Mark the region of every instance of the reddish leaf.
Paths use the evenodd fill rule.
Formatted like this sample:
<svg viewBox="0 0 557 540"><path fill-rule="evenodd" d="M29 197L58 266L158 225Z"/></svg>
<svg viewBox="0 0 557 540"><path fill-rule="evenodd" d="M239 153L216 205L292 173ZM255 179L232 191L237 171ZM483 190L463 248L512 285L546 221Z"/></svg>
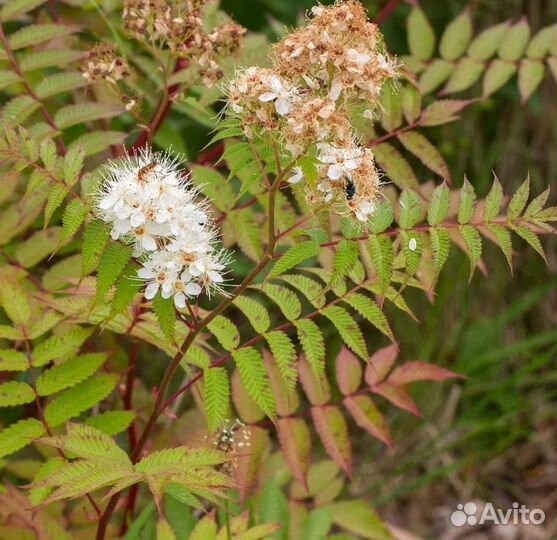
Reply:
<svg viewBox="0 0 557 540"><path fill-rule="evenodd" d="M319 378L315 374L305 357L302 355L299 362L299 377L305 392L309 400L312 405L322 405L327 403L330 399L330 387L325 375Z"/></svg>
<svg viewBox="0 0 557 540"><path fill-rule="evenodd" d="M249 426L243 429L250 434L250 445L247 452L241 452L237 459L236 480L241 500L245 501L251 490L254 486L257 479L262 458L269 444L269 435L267 430L256 426Z"/></svg>
<svg viewBox="0 0 557 540"><path fill-rule="evenodd" d="M391 385L404 385L415 382L427 380L436 381L441 381L450 378L465 378L464 376L432 364L419 361L412 361L404 364L396 368L391 374L387 380Z"/></svg>
<svg viewBox="0 0 557 540"><path fill-rule="evenodd" d="M387 399L396 406L417 416L421 416L420 412L405 388L402 386L396 386L385 382L372 387L371 391L386 398Z"/></svg>
<svg viewBox="0 0 557 540"><path fill-rule="evenodd" d="M336 361L336 368L337 382L341 392L345 395L350 395L357 391L362 381L362 367L360 362L356 356L350 351L346 347L342 347Z"/></svg>
<svg viewBox="0 0 557 540"><path fill-rule="evenodd" d="M343 402L346 408L349 410L358 426L364 429L373 436L385 443L389 447L393 447L392 439L384 417L377 408L372 400L369 396L360 395L346 397Z"/></svg>
<svg viewBox="0 0 557 540"><path fill-rule="evenodd" d="M351 448L346 421L338 407L334 406L321 406L319 407L313 407L311 411L316 430L323 444L325 449L333 461L339 465L349 477L352 473Z"/></svg>
<svg viewBox="0 0 557 540"><path fill-rule="evenodd" d="M434 126L451 122L458 119L457 113L474 101L472 100L447 100L449 99L435 101L424 110L420 118L420 125L425 126Z"/></svg>
<svg viewBox="0 0 557 540"><path fill-rule="evenodd" d="M265 417L265 414L258 406L249 395L240 376L239 370L236 369L231 377L232 397L235 408L240 418L245 422L249 424L255 423Z"/></svg>
<svg viewBox="0 0 557 540"><path fill-rule="evenodd" d="M264 348L263 353L264 362L268 372L276 403L276 409L279 416L290 416L295 412L299 405L299 398L298 393L292 390L287 387L275 361L269 351Z"/></svg>
<svg viewBox="0 0 557 540"><path fill-rule="evenodd" d="M399 353L398 345L396 343L387 347L377 350L370 358L365 374L365 379L368 385L373 386L377 384L383 380L391 369Z"/></svg>
<svg viewBox="0 0 557 540"><path fill-rule="evenodd" d="M307 474L310 462L311 440L310 433L305 421L299 418L280 418L277 422L278 435L284 457L293 474L294 478L299 482L307 489Z"/></svg>

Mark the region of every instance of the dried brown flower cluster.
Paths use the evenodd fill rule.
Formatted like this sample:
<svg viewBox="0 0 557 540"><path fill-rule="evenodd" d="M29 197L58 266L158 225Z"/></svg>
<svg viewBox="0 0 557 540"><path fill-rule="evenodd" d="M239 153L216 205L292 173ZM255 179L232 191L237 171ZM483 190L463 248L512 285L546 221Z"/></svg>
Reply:
<svg viewBox="0 0 557 540"><path fill-rule="evenodd" d="M116 49L112 46L107 44L98 44L84 54L81 64L81 70L84 77L91 81L104 80L113 84L130 76L130 72L129 67L125 59L117 55Z"/></svg>
<svg viewBox="0 0 557 540"><path fill-rule="evenodd" d="M83 77L91 83L101 81L107 82L121 101L126 111L138 111L142 100L124 83L131 78L131 71L128 64L124 58L118 55L115 47L108 44L98 44L85 53L81 62L81 70Z"/></svg>
<svg viewBox="0 0 557 540"><path fill-rule="evenodd" d="M224 76L218 62L219 58L229 55L242 46L245 28L234 22L228 22L208 32L204 29L203 11L208 0L191 0L176 4L170 4L163 0L125 0L123 13L124 25L128 32L137 39L166 47L176 56L198 66L203 84L210 86Z"/></svg>
<svg viewBox="0 0 557 540"><path fill-rule="evenodd" d="M290 34L275 46L272 67L264 69L252 67L239 72L229 84L227 90L230 112L242 120L247 137L274 135L293 158L313 156L319 165L318 180L308 183L308 200L312 203L338 203L362 222L366 222L374 210L379 190L379 175L375 167L372 152L358 143L352 123L350 110L355 102L365 103L367 117L376 104L384 83L396 75L395 60L384 52L379 28L368 21L365 10L357 0L346 0L329 7L317 6L313 8L307 25ZM301 167L295 167L290 182L297 183L304 178Z"/></svg>

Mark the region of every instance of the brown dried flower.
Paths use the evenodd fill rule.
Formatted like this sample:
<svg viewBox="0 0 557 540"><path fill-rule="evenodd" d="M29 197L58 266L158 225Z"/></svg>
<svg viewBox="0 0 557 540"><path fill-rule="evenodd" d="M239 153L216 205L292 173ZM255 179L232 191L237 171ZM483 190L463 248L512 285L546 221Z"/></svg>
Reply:
<svg viewBox="0 0 557 540"><path fill-rule="evenodd" d="M112 45L104 44L98 44L90 50L85 53L81 63L81 70L84 77L90 81L95 81L101 79L113 84L130 76L130 72L129 67L125 59L117 55L116 49Z"/></svg>

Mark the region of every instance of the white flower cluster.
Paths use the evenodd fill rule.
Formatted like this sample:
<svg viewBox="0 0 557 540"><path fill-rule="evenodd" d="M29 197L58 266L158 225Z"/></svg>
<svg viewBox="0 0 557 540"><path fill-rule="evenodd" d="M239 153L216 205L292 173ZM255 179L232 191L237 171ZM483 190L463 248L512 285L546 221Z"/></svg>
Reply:
<svg viewBox="0 0 557 540"><path fill-rule="evenodd" d="M152 300L160 290L163 299L173 297L175 305L180 308L185 307L187 298L196 297L204 290L209 294L215 290L221 290L226 262L226 254L216 248L218 234L209 216L207 204L199 199L199 194L180 170L181 161L166 153L153 153L151 149L145 148L116 162L109 163L105 168L104 181L98 195L97 207L101 218L112 225L111 235L114 240L121 239L135 243L134 256L140 260L142 267L138 272L138 277L146 281L145 297Z"/></svg>
<svg viewBox="0 0 557 540"><path fill-rule="evenodd" d="M241 119L248 138L272 133L292 159L314 157L317 164L318 179L308 187L308 198L310 202L339 204L361 222L367 222L374 211L380 188L379 174L375 166L373 153L357 141L352 121L352 105L359 100L371 108L377 101L384 83L396 74L395 60L383 53L379 28L368 21L365 9L357 0L347 0L328 7L320 6L313 8L309 24L288 35L275 46L272 67L268 68L251 67L240 71L226 88L230 113ZM301 167L294 167L289 183L297 183L305 179Z"/></svg>

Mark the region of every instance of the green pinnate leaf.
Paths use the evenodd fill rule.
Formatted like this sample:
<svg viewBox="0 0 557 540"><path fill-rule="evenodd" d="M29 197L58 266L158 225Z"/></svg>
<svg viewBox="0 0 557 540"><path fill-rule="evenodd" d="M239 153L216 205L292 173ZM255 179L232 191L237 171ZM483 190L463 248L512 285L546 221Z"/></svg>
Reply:
<svg viewBox="0 0 557 540"><path fill-rule="evenodd" d="M439 49L442 57L448 60L456 60L464 53L469 43L472 36L472 23L469 11L466 8L457 18L447 25L440 41Z"/></svg>
<svg viewBox="0 0 557 540"><path fill-rule="evenodd" d="M534 217L540 213L544 208L549 196L550 192L550 186L539 195L532 200L526 209L524 213L524 217Z"/></svg>
<svg viewBox="0 0 557 540"><path fill-rule="evenodd" d="M503 198L503 190L499 180L497 177L494 177L494 181L489 193L486 198L484 208L484 217L485 221L491 221L498 216L500 211Z"/></svg>
<svg viewBox="0 0 557 540"><path fill-rule="evenodd" d="M410 276L414 275L418 268L421 259L422 249L422 243L420 233L413 231L401 231L400 236L403 254L405 262L407 274Z"/></svg>
<svg viewBox="0 0 557 540"><path fill-rule="evenodd" d="M11 381L0 384L0 407L12 406L30 403L35 400L35 394L31 386L26 383L17 381Z"/></svg>
<svg viewBox="0 0 557 540"><path fill-rule="evenodd" d="M339 333L340 336L346 345L354 352L363 359L367 359L368 355L367 348L361 330L356 322L344 308L335 305L324 308L320 313L330 320Z"/></svg>
<svg viewBox="0 0 557 540"><path fill-rule="evenodd" d="M256 332L261 334L267 331L270 325L270 318L267 309L261 304L255 300L244 295L239 295L234 301L234 305L236 305L248 319Z"/></svg>
<svg viewBox="0 0 557 540"><path fill-rule="evenodd" d="M165 337L170 343L174 343L175 339L175 330L176 312L173 298L163 298L161 294L157 294L152 301L152 304L154 312L160 327Z"/></svg>
<svg viewBox="0 0 557 540"><path fill-rule="evenodd" d="M399 224L402 229L410 229L419 221L422 215L422 210L420 198L414 191L406 189L402 192L399 201L400 208L399 219Z"/></svg>
<svg viewBox="0 0 557 540"><path fill-rule="evenodd" d="M271 279L276 277L299 265L301 263L318 255L320 251L320 247L318 243L312 240L309 240L296 244L290 248L278 259L269 273L268 278Z"/></svg>
<svg viewBox="0 0 557 540"><path fill-rule="evenodd" d="M411 84L407 84L402 91L402 108L405 119L408 123L412 123L416 121L420 115L421 111L421 95L417 87Z"/></svg>
<svg viewBox="0 0 557 540"><path fill-rule="evenodd" d="M504 226L500 224L493 223L493 224L488 225L488 229L493 233L495 240L501 249L507 261L512 273L512 242L511 235L508 229Z"/></svg>
<svg viewBox="0 0 557 540"><path fill-rule="evenodd" d="M36 87L35 92L40 99L44 99L66 92L81 88L87 85L87 81L80 72L63 71L65 72L53 74L41 80Z"/></svg>
<svg viewBox="0 0 557 540"><path fill-rule="evenodd" d="M296 350L290 338L283 331L275 331L265 334L265 338L269 346L272 355L278 367L282 377L287 386L292 390L295 388L297 377L297 370L296 366L297 358Z"/></svg>
<svg viewBox="0 0 557 540"><path fill-rule="evenodd" d="M82 257L82 275L85 276L91 273L97 267L100 257L104 250L110 236L109 230L103 222L94 220L89 222L86 226L83 234Z"/></svg>
<svg viewBox="0 0 557 540"><path fill-rule="evenodd" d="M332 506L332 510L333 522L344 530L370 540L392 540L393 537L387 526L380 518L367 501L361 500L344 500L346 501L335 502Z"/></svg>
<svg viewBox="0 0 557 540"><path fill-rule="evenodd" d="M427 214L428 223L433 226L438 225L446 218L449 208L449 190L446 184L444 183L435 188L432 195Z"/></svg>
<svg viewBox="0 0 557 540"><path fill-rule="evenodd" d="M548 263L547 258L544 251L543 247L537 234L525 225L521 224L522 225L511 225L513 230L517 234L527 242L542 258L547 265Z"/></svg>
<svg viewBox="0 0 557 540"><path fill-rule="evenodd" d="M386 317L378 305L370 298L360 293L354 293L346 297L344 301L354 309L358 313L392 341L394 341L394 336Z"/></svg>
<svg viewBox="0 0 557 540"><path fill-rule="evenodd" d="M426 95L434 91L446 81L451 75L455 67L453 63L442 59L434 59L424 70L420 75L419 80L419 88L423 96Z"/></svg>
<svg viewBox="0 0 557 540"><path fill-rule="evenodd" d="M116 386L117 381L117 377L113 375L103 374L90 378L79 384L61 393L45 407L45 417L46 421L50 427L56 427L88 410L108 396Z"/></svg>
<svg viewBox="0 0 557 540"><path fill-rule="evenodd" d="M135 415L133 411L106 411L102 413L94 416L91 416L85 420L85 424L86 424L101 431L107 435L114 436L126 430L133 421Z"/></svg>
<svg viewBox="0 0 557 540"><path fill-rule="evenodd" d="M68 423L67 428L67 433L63 435L47 437L41 440L42 443L71 453L78 458L87 459L93 459L102 462L111 463L121 467L127 467L131 469L132 464L126 452L120 448L110 436L92 426L83 424L72 423Z"/></svg>
<svg viewBox="0 0 557 540"><path fill-rule="evenodd" d="M254 286L266 295L270 299L277 304L284 316L289 320L295 320L300 316L301 310L301 304L297 295L293 292L285 287L273 284L267 283L260 286Z"/></svg>
<svg viewBox="0 0 557 540"><path fill-rule="evenodd" d="M79 178L80 173L83 166L84 156L85 154L83 148L79 146L74 146L69 149L67 153L64 157L63 168L63 175L65 184L70 187L76 184Z"/></svg>
<svg viewBox="0 0 557 540"><path fill-rule="evenodd" d="M0 11L0 18L3 22L11 20L16 18L28 12L46 2L43 0L13 0L3 5L2 9Z"/></svg>
<svg viewBox="0 0 557 540"><path fill-rule="evenodd" d="M87 216L89 210L84 204L81 199L76 198L71 200L65 208L62 220L63 227L61 237L63 241L73 237Z"/></svg>
<svg viewBox="0 0 557 540"><path fill-rule="evenodd" d="M488 28L483 31L473 40L468 49L468 55L473 59L482 62L490 59L496 52L509 28L509 22L505 22Z"/></svg>
<svg viewBox="0 0 557 540"><path fill-rule="evenodd" d="M514 220L518 218L521 214L526 206L529 197L530 191L530 181L529 176L521 185L512 197L510 202L507 208L507 220Z"/></svg>
<svg viewBox="0 0 557 540"><path fill-rule="evenodd" d="M12 50L16 50L26 48L57 38L73 33L78 29L75 27L48 23L46 24L27 25L12 34L9 39L9 43Z"/></svg>
<svg viewBox="0 0 557 540"><path fill-rule="evenodd" d="M266 415L271 418L275 418L275 402L268 375L265 369L262 356L257 350L252 347L245 347L232 352L233 358L238 368L242 380L247 391L250 396Z"/></svg>
<svg viewBox="0 0 557 540"><path fill-rule="evenodd" d="M409 131L398 134L398 138L405 148L412 153L428 168L443 178L450 180L450 176L446 162L437 149L425 136L415 131Z"/></svg>
<svg viewBox="0 0 557 540"><path fill-rule="evenodd" d="M525 103L535 91L538 87L543 79L544 73L544 65L542 61L529 59L525 59L521 61L518 73L518 79L519 89L523 103Z"/></svg>
<svg viewBox="0 0 557 540"><path fill-rule="evenodd" d="M448 258L450 250L450 237L448 232L446 229L438 228L433 228L429 230L433 261L433 265L436 277L438 276L445 264Z"/></svg>
<svg viewBox="0 0 557 540"><path fill-rule="evenodd" d="M54 142L51 138L49 138L42 141L39 148L40 157L46 170L52 172L55 170L58 159L56 150L56 146Z"/></svg>
<svg viewBox="0 0 557 540"><path fill-rule="evenodd" d="M37 393L41 396L47 396L76 385L93 375L99 367L103 364L107 357L106 353L90 353L78 356L68 361L53 367L44 372L37 378L36 385Z"/></svg>
<svg viewBox="0 0 557 540"><path fill-rule="evenodd" d="M370 221L370 228L373 233L376 234L382 233L384 231L391 225L394 218L393 210L391 204L386 200L378 203Z"/></svg>
<svg viewBox="0 0 557 540"><path fill-rule="evenodd" d="M0 457L4 457L14 453L23 448L35 440L41 437L45 432L45 428L39 420L32 418L28 418L14 423L0 431Z"/></svg>
<svg viewBox="0 0 557 540"><path fill-rule="evenodd" d="M210 331L217 339L223 348L230 351L238 347L240 340L240 335L237 327L227 318L221 315L217 315L207 326Z"/></svg>
<svg viewBox="0 0 557 540"><path fill-rule="evenodd" d="M29 367L29 361L27 357L23 352L13 349L0 349L0 371L26 371Z"/></svg>
<svg viewBox="0 0 557 540"><path fill-rule="evenodd" d="M290 274L286 275L281 275L280 280L284 281L304 295L309 302L316 308L319 309L325 304L326 300L323 288L319 282L307 276L300 274Z"/></svg>
<svg viewBox="0 0 557 540"><path fill-rule="evenodd" d="M401 189L408 188L416 188L419 184L416 176L412 168L408 162L394 146L388 143L382 143L373 147L373 150L377 163L389 178Z"/></svg>
<svg viewBox="0 0 557 540"><path fill-rule="evenodd" d="M433 54L435 45L435 35L431 25L423 11L415 4L407 20L407 30L409 50L412 55L421 60L429 60Z"/></svg>
<svg viewBox="0 0 557 540"><path fill-rule="evenodd" d="M325 344L323 335L318 325L310 319L299 319L295 324L297 331L297 335L306 358L313 371L317 377L321 377L324 373L325 367Z"/></svg>
<svg viewBox="0 0 557 540"><path fill-rule="evenodd" d="M337 283L350 273L359 257L358 243L344 239L338 243L333 262L333 271L330 280L331 283Z"/></svg>
<svg viewBox="0 0 557 540"><path fill-rule="evenodd" d="M498 54L501 59L508 61L516 61L521 58L527 46L530 36L530 27L525 17L506 31L498 50Z"/></svg>
<svg viewBox="0 0 557 540"><path fill-rule="evenodd" d="M457 218L459 224L465 224L469 223L474 213L475 203L476 197L474 189L466 177L465 177L463 186L460 191L460 198Z"/></svg>
<svg viewBox="0 0 557 540"><path fill-rule="evenodd" d="M393 258L394 260L392 240L386 236L374 235L370 235L369 242L369 251L373 267L378 276L378 280L382 291L385 292L390 284L393 270Z"/></svg>
<svg viewBox="0 0 557 540"><path fill-rule="evenodd" d="M123 106L117 104L113 104L93 102L72 104L61 107L56 113L54 117L54 122L60 129L64 129L82 123L111 118L119 115L123 113Z"/></svg>
<svg viewBox="0 0 557 540"><path fill-rule="evenodd" d="M553 25L540 29L530 41L525 54L530 58L540 59L551 53L552 46L555 42L555 38L557 34L557 25L553 23Z"/></svg>
<svg viewBox="0 0 557 540"><path fill-rule="evenodd" d="M482 239L478 230L471 225L461 225L459 228L460 233L464 240L468 257L469 257L471 270L470 277L471 278L481 258L482 250Z"/></svg>
<svg viewBox="0 0 557 540"><path fill-rule="evenodd" d="M22 287L20 283L7 279L0 275L0 305L4 310L9 319L16 325L23 326L27 324L31 318L31 307L29 295L26 290Z"/></svg>
<svg viewBox="0 0 557 540"><path fill-rule="evenodd" d="M483 62L467 57L463 57L458 61L452 74L447 83L443 89L443 94L449 94L463 91L469 88L479 80L486 67Z"/></svg>
<svg viewBox="0 0 557 540"><path fill-rule="evenodd" d="M517 70L517 65L512 62L497 59L490 63L485 74L483 82L483 96L486 97L492 94L501 88L514 74Z"/></svg>
<svg viewBox="0 0 557 540"><path fill-rule="evenodd" d="M381 107L381 123L385 130L389 132L393 131L399 127L402 123L403 115L402 111L401 94L392 84L385 84L383 90L380 101Z"/></svg>
<svg viewBox="0 0 557 540"><path fill-rule="evenodd" d="M109 291L123 271L132 255L132 247L130 246L115 242L110 242L100 257L97 280L97 298L104 298L104 295Z"/></svg>
<svg viewBox="0 0 557 540"><path fill-rule="evenodd" d="M42 366L53 360L62 358L70 354L75 353L92 333L94 328L85 328L77 327L67 332L52 336L37 345L33 350L31 355L32 359L32 365L36 367Z"/></svg>
<svg viewBox="0 0 557 540"><path fill-rule="evenodd" d="M47 227L54 213L60 206L63 202L69 192L69 188L61 183L57 183L52 185L49 191L45 208L45 218L44 227Z"/></svg>
<svg viewBox="0 0 557 540"><path fill-rule="evenodd" d="M209 431L213 432L220 426L227 416L229 408L230 390L230 386L227 371L223 368L213 367L204 370L204 401Z"/></svg>

